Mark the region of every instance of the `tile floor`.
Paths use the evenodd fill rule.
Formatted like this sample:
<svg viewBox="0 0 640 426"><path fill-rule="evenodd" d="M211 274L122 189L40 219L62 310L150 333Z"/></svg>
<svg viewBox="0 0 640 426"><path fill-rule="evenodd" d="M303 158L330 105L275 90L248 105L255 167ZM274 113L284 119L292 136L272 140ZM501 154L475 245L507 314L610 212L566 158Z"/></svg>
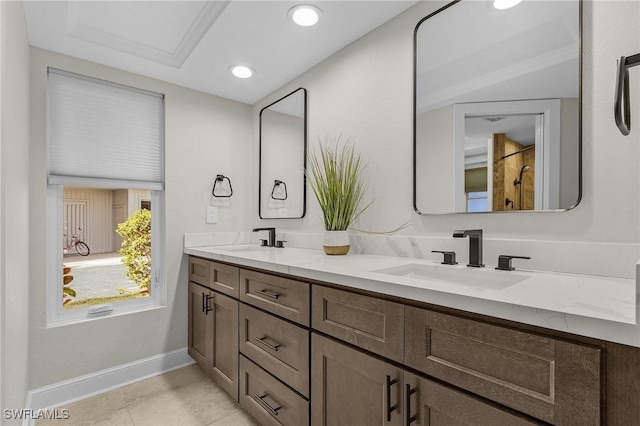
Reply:
<svg viewBox="0 0 640 426"><path fill-rule="evenodd" d="M105 393L60 407L68 409L69 419L42 420L36 421L36 426L77 426L81 425L120 426L257 426L258 424L243 410L198 367L194 364Z"/></svg>

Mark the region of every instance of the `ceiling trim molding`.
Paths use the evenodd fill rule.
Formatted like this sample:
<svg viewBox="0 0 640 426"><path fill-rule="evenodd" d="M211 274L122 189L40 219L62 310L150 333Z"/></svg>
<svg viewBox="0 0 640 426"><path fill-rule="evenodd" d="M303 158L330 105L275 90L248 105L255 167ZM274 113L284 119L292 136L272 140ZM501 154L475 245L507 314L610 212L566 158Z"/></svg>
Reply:
<svg viewBox="0 0 640 426"><path fill-rule="evenodd" d="M451 100L463 95L486 87L495 85L538 71L573 60L578 59L578 51L577 46L567 46L505 67L458 83L448 87L441 88L436 91L424 94L418 98L418 113L451 103ZM419 80L427 81L433 70L418 76Z"/></svg>
<svg viewBox="0 0 640 426"><path fill-rule="evenodd" d="M121 52L146 59L153 62L177 68L181 67L230 2L230 0L206 2L173 51L165 50L110 33L82 23L79 19L78 6L79 2L69 2L67 18L67 35L83 41L96 44Z"/></svg>

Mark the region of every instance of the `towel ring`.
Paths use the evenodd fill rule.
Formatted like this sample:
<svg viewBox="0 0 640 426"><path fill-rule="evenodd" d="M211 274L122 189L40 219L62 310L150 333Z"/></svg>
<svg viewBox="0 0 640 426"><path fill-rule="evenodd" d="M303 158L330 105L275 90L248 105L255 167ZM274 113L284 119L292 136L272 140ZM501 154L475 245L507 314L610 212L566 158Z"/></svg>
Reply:
<svg viewBox="0 0 640 426"><path fill-rule="evenodd" d="M224 175L218 174L215 179L212 191L212 195L215 197L222 198L228 198L232 196L233 195L233 191L230 179ZM229 188L229 194L225 195L217 195L216 192L216 187L220 182L220 186L221 188L224 183L224 179L228 182Z"/></svg>
<svg viewBox="0 0 640 426"><path fill-rule="evenodd" d="M275 179L271 194L271 198L275 200L286 200L288 196L287 194L287 190L286 183L283 181ZM281 187L279 186L283 186L284 190L284 195L282 196L276 196L275 193L278 187Z"/></svg>

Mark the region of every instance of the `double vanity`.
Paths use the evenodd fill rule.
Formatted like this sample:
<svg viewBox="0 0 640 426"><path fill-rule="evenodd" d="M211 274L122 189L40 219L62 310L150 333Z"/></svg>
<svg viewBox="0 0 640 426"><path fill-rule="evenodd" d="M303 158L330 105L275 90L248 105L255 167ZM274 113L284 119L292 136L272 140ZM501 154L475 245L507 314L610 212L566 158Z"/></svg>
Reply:
<svg viewBox="0 0 640 426"><path fill-rule="evenodd" d="M529 240L522 220L531 218L536 230L553 220L529 212L557 212L574 208L582 197L582 58L591 56L582 52L583 1L523 2L510 10L494 10L488 2L451 1L419 21L413 32L413 208L424 224L434 215L455 214L457 222L484 226L483 214L462 222L464 214L501 212L505 229L516 231L512 240L493 240L484 254L481 230L454 231L452 238L469 238L469 252L455 259L462 246L437 236L398 237L378 252L374 242L359 252L397 254L388 256L373 254L326 256L317 244L300 244L307 236L287 235L286 241L276 241L275 228L255 228L270 234L260 245L213 242L204 237L185 237L185 254L189 255L189 352L232 397L263 425L317 425L617 425L640 425L640 294L634 267L640 272L636 245ZM259 219L302 219L306 212L307 90L300 88L260 110ZM442 263L422 259L438 251ZM382 153L373 141L369 146L382 162ZM396 188L384 183L377 194Z"/></svg>
<svg viewBox="0 0 640 426"><path fill-rule="evenodd" d="M636 286L634 280L520 270L504 271L492 267L474 268L416 259L369 255L326 256L320 249L262 247L250 244L184 247L189 257L189 354L261 424L418 425L484 424L489 425L547 424L568 425L630 425L640 419L640 359L636 322ZM555 315L564 321L550 320Z"/></svg>

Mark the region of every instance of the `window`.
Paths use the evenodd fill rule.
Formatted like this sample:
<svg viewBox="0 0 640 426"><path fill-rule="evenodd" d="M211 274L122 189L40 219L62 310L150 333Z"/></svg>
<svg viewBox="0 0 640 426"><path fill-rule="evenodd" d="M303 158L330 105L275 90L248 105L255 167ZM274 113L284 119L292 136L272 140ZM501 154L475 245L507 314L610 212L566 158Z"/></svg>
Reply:
<svg viewBox="0 0 640 426"><path fill-rule="evenodd" d="M47 105L48 194L47 207L47 322L51 326L156 307L164 303L162 233L164 158L164 99L162 95L50 68L48 72ZM127 257L120 253L123 241L130 242L123 223L134 224L144 230L136 235L146 235Z"/></svg>
<svg viewBox="0 0 640 426"><path fill-rule="evenodd" d="M488 211L488 194L485 190L481 192L467 192L467 212L484 212Z"/></svg>

